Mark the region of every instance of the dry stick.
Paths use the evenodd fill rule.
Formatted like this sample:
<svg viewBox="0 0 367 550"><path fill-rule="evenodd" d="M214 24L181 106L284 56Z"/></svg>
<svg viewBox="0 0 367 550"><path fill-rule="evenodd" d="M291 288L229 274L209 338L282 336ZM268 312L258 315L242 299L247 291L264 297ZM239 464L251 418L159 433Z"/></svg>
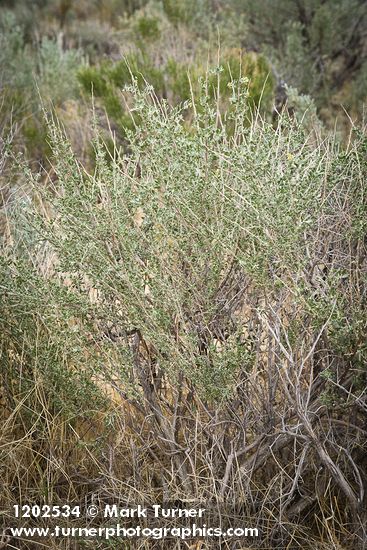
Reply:
<svg viewBox="0 0 367 550"><path fill-rule="evenodd" d="M141 334L138 330L135 335L134 350L134 361L138 374L140 382L143 388L145 399L153 413L157 424L161 431L164 437L157 434L158 438L168 443L171 458L175 464L176 470L181 482L188 494L192 494L192 487L185 464L186 458L181 461L178 452L181 456L183 450L176 441L173 427L163 413L158 403L155 393L155 388L150 386L150 384L143 372L140 364L139 349L141 343L146 346ZM164 449L163 449L166 453L168 452Z"/></svg>
<svg viewBox="0 0 367 550"><path fill-rule="evenodd" d="M306 444L302 452L297 469L296 470L296 474L293 481L292 486L288 495L288 497L284 505L285 510L290 503L296 490L298 485L298 481L302 473L304 462L309 448L309 444Z"/></svg>
<svg viewBox="0 0 367 550"><path fill-rule="evenodd" d="M310 438L310 439L318 454L320 459L332 476L334 480L346 496L353 510L356 512L362 503L356 497L352 489L338 466L334 462L324 447L318 439L309 420L307 413L307 409L301 410L303 409L298 389L297 389L295 399L293 401L296 413L303 425ZM295 368L295 364L293 360L293 356L286 350L280 340L280 336L272 328L266 318L265 320L269 329L278 343L279 347L291 365ZM288 387L286 385L282 377L284 389L285 389L289 399L292 402ZM286 369L282 369L289 384L290 380ZM325 327L324 325L322 331Z"/></svg>
<svg viewBox="0 0 367 550"><path fill-rule="evenodd" d="M336 483L347 497L353 510L356 512L362 503L356 497L352 489L338 466L334 462L322 444L318 439L313 429L306 412L298 410L297 412L301 421L309 436L322 462L329 471Z"/></svg>
<svg viewBox="0 0 367 550"><path fill-rule="evenodd" d="M235 456L235 454L232 449L231 453L228 455L225 473L222 480L221 485L220 494L219 492L220 499L223 499L225 492L227 488L228 482L231 472L233 463Z"/></svg>

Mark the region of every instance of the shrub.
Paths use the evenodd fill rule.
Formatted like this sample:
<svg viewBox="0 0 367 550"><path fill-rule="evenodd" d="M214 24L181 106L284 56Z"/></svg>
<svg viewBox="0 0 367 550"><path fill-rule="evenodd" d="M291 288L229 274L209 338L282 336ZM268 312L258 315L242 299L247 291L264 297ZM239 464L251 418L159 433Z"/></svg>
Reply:
<svg viewBox="0 0 367 550"><path fill-rule="evenodd" d="M261 527L261 540L250 541L253 547L328 548L339 539L340 544L358 542L362 505L366 409L360 381L365 378L366 350L363 335L365 331L366 249L364 183L366 139L362 133L346 152L339 151L333 140L318 142L316 134L308 135L302 125L283 114L276 129L259 116L251 117L248 87L243 80L232 82L231 111L221 113L213 105L205 80L195 104L173 107L133 80L129 91L134 99L132 115L142 120L135 132L128 130L129 156L121 156L116 148L107 162L101 138L95 135L96 165L92 174L82 169L57 123L49 124L56 183L48 190L34 183L34 200L19 206L12 246L1 261L1 284L4 294L0 329L9 350L5 374L12 381L20 369L42 380L60 407L80 415L76 404L93 400L93 387L114 390L121 400L109 422L114 437L101 443L105 452L93 451L102 473L92 488L101 500L115 496L128 504L138 493L144 502L205 502L208 508L231 504L231 512L223 521L247 520ZM188 131L182 108L192 109L192 125ZM332 526L320 522L326 513L334 518Z"/></svg>
<svg viewBox="0 0 367 550"><path fill-rule="evenodd" d="M20 130L16 139L20 147L25 147L28 154L35 161L45 161L49 152L46 137L47 130L40 115L42 109L40 96L45 103L51 103L56 107L60 105L66 100L77 96L79 86L76 76L77 70L82 62L80 52L73 50L64 51L58 42L45 38L38 47L25 41L25 28L18 25L13 12L5 12L1 21L0 50L0 59L2 87L0 91L0 100L3 104L2 114L6 113L5 118L11 113L12 124L18 123Z"/></svg>
<svg viewBox="0 0 367 550"><path fill-rule="evenodd" d="M263 57L252 54L244 54L239 50L232 49L224 52L220 61L220 66L208 73L199 58L197 62L192 64L179 62L170 57L165 64L157 67L147 53L142 51L129 55L122 61L115 63L104 63L97 67L82 67L78 74L79 81L88 93L92 92L95 97L99 98L108 115L118 126L123 136L125 135L124 128L132 129L133 125L126 108L123 104L122 89L135 79L141 89L148 83L152 85L158 98L165 98L175 105L189 101L192 93L199 93L199 80L205 80L209 96L213 100L218 99L221 112L231 111L232 82L239 79L243 76L249 80L249 95L248 102L254 112L258 107L265 116L270 114L274 83L267 62ZM139 122L139 117L135 115L135 122ZM199 103L197 110L202 109Z"/></svg>
<svg viewBox="0 0 367 550"><path fill-rule="evenodd" d="M340 119L345 115L340 108L340 104L351 110L362 119L365 98L354 94L354 90L359 89L359 82L363 81L366 57L364 36L367 23L367 12L364 0L296 0L276 0L272 2L265 0L231 0L229 10L235 9L239 15L243 15L247 23L247 32L242 42L252 48L260 49L276 67L280 75L290 86L294 86L302 93L312 95L324 119L333 127L337 113Z"/></svg>
<svg viewBox="0 0 367 550"><path fill-rule="evenodd" d="M159 20L154 17L142 16L137 20L135 27L137 33L140 38L150 40L157 40L160 36L159 24Z"/></svg>

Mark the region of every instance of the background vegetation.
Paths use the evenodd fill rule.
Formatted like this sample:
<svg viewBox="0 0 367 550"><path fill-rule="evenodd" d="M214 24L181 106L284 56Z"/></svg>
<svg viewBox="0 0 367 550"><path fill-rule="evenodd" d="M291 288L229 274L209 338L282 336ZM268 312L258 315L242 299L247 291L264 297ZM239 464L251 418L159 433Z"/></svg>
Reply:
<svg viewBox="0 0 367 550"><path fill-rule="evenodd" d="M201 503L214 510L212 523L258 526L260 539L240 541L139 541L124 548L189 548L355 549L366 548L367 322L366 312L367 146L363 114L367 76L367 10L363 0L230 1L39 0L31 3L20 0L0 3L0 119L1 257L0 264L1 404L0 460L2 525L11 526L13 503L117 503L121 506L162 503ZM122 548L122 542L49 540L49 548ZM44 541L8 540L6 532L0 542L10 548L39 548Z"/></svg>

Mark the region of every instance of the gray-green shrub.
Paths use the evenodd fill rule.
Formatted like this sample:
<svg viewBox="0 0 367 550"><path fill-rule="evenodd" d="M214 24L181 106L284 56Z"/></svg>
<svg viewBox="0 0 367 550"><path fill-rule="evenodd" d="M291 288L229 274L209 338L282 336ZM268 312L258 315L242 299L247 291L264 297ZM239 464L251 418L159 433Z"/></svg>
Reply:
<svg viewBox="0 0 367 550"><path fill-rule="evenodd" d="M57 122L49 121L55 183L45 188L34 182L32 202L19 207L13 245L7 248L1 263L2 311L1 330L8 353L4 376L11 380L22 361L45 382L60 407L79 415L78 403L87 403L109 386L121 396L121 418L127 416L126 407L134 411L125 430L117 435L108 455L114 458L123 447L124 478L145 500L170 499L211 504L230 503L245 517L261 522L262 541L252 541L253 547L329 547L331 531L321 528L317 518L334 509L334 523L343 529L340 542L358 542L363 524L363 481L365 402L366 199L364 194L366 137L362 132L346 151L339 150L331 138L323 141L315 132L307 133L301 123L283 114L276 128L250 111L248 103L248 83L244 79L232 82L231 111L220 113L203 80L200 98L174 108L157 99L151 86L141 91L136 82L128 89L135 101L130 115L142 121L135 131L128 130L129 155L121 155L116 147L109 160L97 131L95 141L95 172L87 173L77 160ZM130 437L144 443L149 474L139 464ZM100 498L110 497L112 478L107 474L98 484ZM185 122L183 110L192 109L192 126Z"/></svg>

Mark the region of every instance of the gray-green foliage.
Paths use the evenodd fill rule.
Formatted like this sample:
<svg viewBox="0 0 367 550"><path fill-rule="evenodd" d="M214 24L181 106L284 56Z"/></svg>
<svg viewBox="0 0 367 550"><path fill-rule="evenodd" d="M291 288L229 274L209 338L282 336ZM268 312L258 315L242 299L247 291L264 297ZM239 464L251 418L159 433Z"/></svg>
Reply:
<svg viewBox="0 0 367 550"><path fill-rule="evenodd" d="M38 48L26 43L24 36L25 30L19 25L13 13L4 11L2 15L1 26L0 44L1 76L2 92L11 91L15 98L17 93L30 103L37 103L37 85L39 88L43 99L52 99L54 103L73 97L76 85L76 71L81 62L80 53L75 50L63 51L61 44L44 37Z"/></svg>
<svg viewBox="0 0 367 550"><path fill-rule="evenodd" d="M331 106L331 102L338 103L342 100L345 107L359 109L366 100L366 94L361 85L366 69L365 35L367 26L367 10L364 0L274 0L233 0L231 4L239 13L244 15L248 24L248 34L245 40L262 49L273 61L284 79L303 93L311 94L316 98L318 107ZM334 97L342 91L344 96ZM355 90L350 91L350 83Z"/></svg>
<svg viewBox="0 0 367 550"><path fill-rule="evenodd" d="M82 58L80 52L74 49L64 50L60 41L52 40L46 37L38 44L26 40L26 33L25 26L20 26L13 12L4 10L0 15L0 100L2 104L2 125L6 124L8 120L19 125L19 132L23 137L29 154L37 158L47 156L46 132L42 119L41 101L47 104L51 102L55 107L78 96L78 85L76 74L82 63Z"/></svg>
<svg viewBox="0 0 367 550"><path fill-rule="evenodd" d="M5 289L4 318L10 337L25 337L31 343L37 323L47 335L37 355L40 370L55 369L72 377L74 371L108 381L115 379L125 388L136 389L137 371L148 359L144 356L138 360L128 335L137 332L149 348L150 361L174 378L182 373L207 396L216 399L229 393L238 374L251 368L254 350L249 339L244 337L241 310L246 302L242 289L250 285L254 296L265 295L270 302L286 295L300 307L299 319L295 321L295 343L303 338L303 323L317 331L329 317L332 337L337 340L346 325L353 327L362 305L344 300L344 277L350 266L343 252L363 239L362 221L366 206L353 207L354 193L362 193L356 178L361 169L358 149L339 156L333 145L316 145L301 125L284 116L277 130L258 118L248 125L247 86L244 80L233 83L231 100L235 110L222 117L202 85L202 92L191 129L184 121L182 107L170 108L165 101L158 103L151 88L141 91L135 83L129 90L134 98L133 117L138 115L141 123L135 132L128 131L130 156L106 159L101 139L96 135L96 168L90 175L79 165L58 125L51 122L50 135L57 186L46 194L36 185L38 201L46 205L50 215L38 215L34 209L23 212L30 224L17 240L21 256L11 254L3 265L2 284ZM331 254L332 259L317 279L316 274ZM352 176L356 182L354 190L346 183ZM16 332L9 328L10 317ZM48 357L56 349L53 361Z"/></svg>
<svg viewBox="0 0 367 550"><path fill-rule="evenodd" d="M6 11L2 13L0 40L0 56L1 78L1 86L2 90L11 87L19 88L24 90L31 79L32 67L32 63L28 51L26 50L22 28L18 25L14 14Z"/></svg>
<svg viewBox="0 0 367 550"><path fill-rule="evenodd" d="M156 66L147 51L142 50L138 53L131 55L116 63L103 62L99 67L84 66L78 73L78 80L86 92L92 93L95 99L102 104L111 120L119 128L119 133L124 136L127 128L133 128L139 121L139 116L136 112L134 123L125 105L127 98L123 101L122 91L134 78L142 89L149 82L158 98L167 98L171 105L183 104L190 99L192 94L196 95L200 91L199 80L205 80L208 95L212 98L217 97L221 112L231 111L231 81L237 80L243 76L249 79L248 102L254 112L260 107L262 114L269 115L273 94L274 83L270 69L264 57L253 54L243 54L237 50L222 51L219 68L208 72L206 66L207 60L198 55L195 64L190 64L177 61L170 57L165 65L162 61L160 66ZM186 115L190 116L190 111L186 110ZM197 110L202 109L199 102ZM218 71L220 76L218 80Z"/></svg>
<svg viewBox="0 0 367 550"><path fill-rule="evenodd" d="M40 93L41 97L45 100L50 100L55 104L59 104L66 100L75 97L78 88L76 74L82 62L80 53L76 50L70 50L64 51L61 46L55 41L44 38L38 52L38 74L34 77L39 81Z"/></svg>

